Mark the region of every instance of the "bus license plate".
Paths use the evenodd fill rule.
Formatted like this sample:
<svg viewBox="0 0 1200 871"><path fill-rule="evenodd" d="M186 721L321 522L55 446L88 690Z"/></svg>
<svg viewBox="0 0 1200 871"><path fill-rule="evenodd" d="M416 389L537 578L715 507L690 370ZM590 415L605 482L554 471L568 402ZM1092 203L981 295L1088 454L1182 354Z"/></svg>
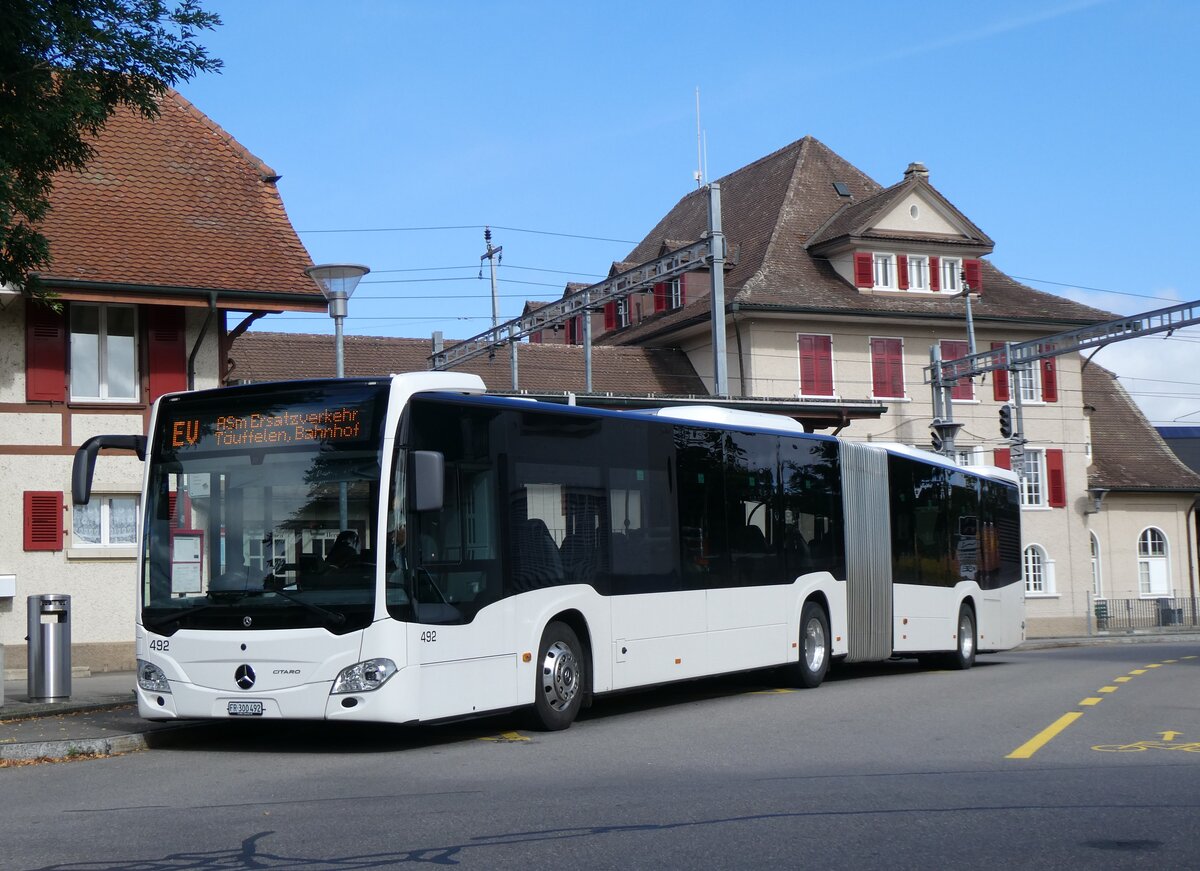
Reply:
<svg viewBox="0 0 1200 871"><path fill-rule="evenodd" d="M227 711L230 716L262 716L264 712L263 702L259 701L232 701L228 703Z"/></svg>

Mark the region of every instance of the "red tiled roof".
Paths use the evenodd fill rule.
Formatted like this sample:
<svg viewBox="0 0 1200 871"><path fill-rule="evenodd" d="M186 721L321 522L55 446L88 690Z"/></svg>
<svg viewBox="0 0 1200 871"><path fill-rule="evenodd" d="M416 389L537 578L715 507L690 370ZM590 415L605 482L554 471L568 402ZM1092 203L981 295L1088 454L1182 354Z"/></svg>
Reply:
<svg viewBox="0 0 1200 871"><path fill-rule="evenodd" d="M152 121L124 108L116 111L94 142L95 157L82 172L62 172L55 177L50 212L40 227L50 241L52 264L42 277L51 288L56 280L141 286L303 295L321 301L320 291L303 271L312 261L292 227L277 188L278 175L181 96L170 90L160 102L160 116Z"/></svg>
<svg viewBox="0 0 1200 871"><path fill-rule="evenodd" d="M709 393L684 353L676 350L638 348L593 347L593 391L602 392L672 395L705 395ZM334 336L251 331L236 339L230 353L234 366L230 378L257 382L331 376L335 375ZM582 346L528 343L518 345L519 388L533 392L584 392L586 382ZM345 371L348 376L368 376L427 370L431 344L429 339L350 336L344 338ZM482 355L455 366L453 370L474 373L483 378L489 390L507 391L512 389L509 349L504 347L491 359Z"/></svg>
<svg viewBox="0 0 1200 871"><path fill-rule="evenodd" d="M903 182L887 191L816 139L806 137L720 179L723 229L731 250L737 249L737 263L725 273L726 301L746 309L875 316L962 317L961 305L947 304L947 298L929 294L863 294L841 277L824 257L814 256L807 244L818 233L828 239L830 233L847 232L913 184ZM1115 315L1024 286L983 260L983 293L973 307L976 320L1039 322L1048 326L1092 323L1112 319ZM657 258L666 239L699 239L708 230L707 192L694 190L678 202L625 259L638 264ZM609 344L629 345L645 341L670 341L671 333L707 318L711 300L705 296L676 311L653 316L632 327L606 334L597 340ZM845 184L857 202L830 224L847 202L834 188L835 181ZM977 245L989 246L991 240L964 218Z"/></svg>
<svg viewBox="0 0 1200 871"><path fill-rule="evenodd" d="M1089 487L1117 490L1158 490L1200 492L1200 476L1181 461L1145 417L1111 372L1095 364L1087 364L1082 373L1083 400L1095 410L1089 415L1093 449L1093 463L1088 472Z"/></svg>

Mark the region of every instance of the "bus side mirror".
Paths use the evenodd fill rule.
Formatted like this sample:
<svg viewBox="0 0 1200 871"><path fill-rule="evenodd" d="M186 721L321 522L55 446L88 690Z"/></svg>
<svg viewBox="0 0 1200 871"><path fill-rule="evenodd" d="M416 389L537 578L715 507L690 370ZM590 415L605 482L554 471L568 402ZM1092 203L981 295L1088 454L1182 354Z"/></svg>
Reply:
<svg viewBox="0 0 1200 871"><path fill-rule="evenodd" d="M413 509L418 512L440 510L443 506L444 458L442 453L434 451L413 451L412 456L413 493L414 497Z"/></svg>
<svg viewBox="0 0 1200 871"><path fill-rule="evenodd" d="M97 454L101 448L111 448L135 452L140 460L145 460L147 440L145 436L131 435L98 435L86 440L75 453L72 471L72 495L74 504L85 505L89 502Z"/></svg>

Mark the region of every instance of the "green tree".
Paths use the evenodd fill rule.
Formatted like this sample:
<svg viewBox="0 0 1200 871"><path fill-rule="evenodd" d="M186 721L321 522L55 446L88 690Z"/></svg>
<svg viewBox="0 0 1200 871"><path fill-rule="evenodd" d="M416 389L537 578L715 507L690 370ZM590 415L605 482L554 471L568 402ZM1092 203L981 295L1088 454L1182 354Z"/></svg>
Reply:
<svg viewBox="0 0 1200 871"><path fill-rule="evenodd" d="M31 274L50 266L49 242L37 229L48 210L54 173L84 169L93 154L92 141L115 111L124 106L152 119L158 115L158 101L170 86L204 72L217 72L222 64L195 41L198 33L220 25L219 16L202 10L197 0L0 0L0 282L25 287L39 296L45 290Z"/></svg>

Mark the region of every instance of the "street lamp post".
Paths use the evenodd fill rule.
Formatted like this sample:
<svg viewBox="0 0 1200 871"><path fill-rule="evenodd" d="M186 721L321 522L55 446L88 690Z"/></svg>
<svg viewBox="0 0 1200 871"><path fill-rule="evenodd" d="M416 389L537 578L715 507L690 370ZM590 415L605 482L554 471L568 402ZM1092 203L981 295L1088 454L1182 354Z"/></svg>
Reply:
<svg viewBox="0 0 1200 871"><path fill-rule="evenodd" d="M347 314L348 302L361 278L370 272L368 267L356 264L325 264L309 267L304 272L317 283L328 302L330 316L334 319L335 329L335 350L336 376L340 378L344 377L343 321Z"/></svg>
<svg viewBox="0 0 1200 871"><path fill-rule="evenodd" d="M347 314L348 302L361 278L371 271L366 266L354 264L325 264L309 267L305 271L319 286L329 305L329 312L335 323L335 352L336 378L344 378L343 321ZM348 513L348 490L346 482L340 481L339 486L339 514L340 530L346 530L349 524Z"/></svg>

